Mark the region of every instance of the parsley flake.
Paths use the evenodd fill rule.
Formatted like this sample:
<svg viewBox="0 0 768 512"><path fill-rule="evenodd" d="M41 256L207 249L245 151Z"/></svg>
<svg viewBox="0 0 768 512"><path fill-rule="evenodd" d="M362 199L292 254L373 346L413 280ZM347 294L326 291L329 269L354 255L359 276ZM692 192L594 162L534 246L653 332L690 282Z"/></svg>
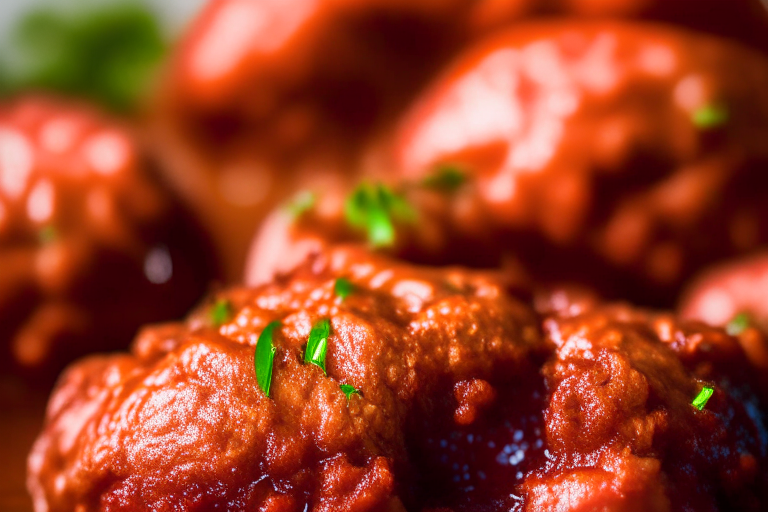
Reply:
<svg viewBox="0 0 768 512"><path fill-rule="evenodd" d="M305 362L318 366L326 373L325 363L328 341L330 334L330 321L327 319L322 319L315 324L311 329L305 353Z"/></svg>
<svg viewBox="0 0 768 512"><path fill-rule="evenodd" d="M701 129L710 129L715 128L724 124L728 121L729 117L728 109L725 106L717 104L709 104L696 109L693 114L692 120L695 126Z"/></svg>
<svg viewBox="0 0 768 512"><path fill-rule="evenodd" d="M467 180L466 174L458 167L451 165L445 165L437 168L435 172L421 182L424 187L448 193L452 193L458 190Z"/></svg>
<svg viewBox="0 0 768 512"><path fill-rule="evenodd" d="M346 384L342 384L341 383L340 388L342 391L346 396L347 400L349 400L351 396L351 395L355 394L360 395L360 393L354 386Z"/></svg>
<svg viewBox="0 0 768 512"><path fill-rule="evenodd" d="M217 328L226 323L230 320L233 312L232 309L232 305L230 301L226 299L218 299L210 309L209 314L210 321L213 326Z"/></svg>
<svg viewBox="0 0 768 512"><path fill-rule="evenodd" d="M58 234L54 226L48 225L40 229L38 233L38 239L41 244L46 245L55 242L58 237Z"/></svg>
<svg viewBox="0 0 768 512"><path fill-rule="evenodd" d="M339 278L335 280L334 289L334 294L338 297L343 301L354 291L354 286L350 280L345 278Z"/></svg>
<svg viewBox="0 0 768 512"><path fill-rule="evenodd" d="M366 231L369 243L375 248L392 246L395 241L395 221L412 222L416 220L416 211L403 197L382 184L363 183L357 187L347 199L344 211L347 222L352 226Z"/></svg>
<svg viewBox="0 0 768 512"><path fill-rule="evenodd" d="M741 313L737 315L726 325L725 329L727 333L732 336L737 336L743 333L749 326L751 321L750 316L746 313Z"/></svg>
<svg viewBox="0 0 768 512"><path fill-rule="evenodd" d="M256 377L259 386L269 399L270 396L274 358L276 349L273 343L273 331L281 326L280 321L273 321L267 325L259 336L256 345L254 359Z"/></svg>
<svg viewBox="0 0 768 512"><path fill-rule="evenodd" d="M714 388L705 386L702 389L696 397L691 404L699 410L703 410L709 400L714 392Z"/></svg>
<svg viewBox="0 0 768 512"><path fill-rule="evenodd" d="M286 206L286 210L294 220L299 218L306 212L312 209L315 205L317 201L317 197L316 194L308 190L304 190L295 195L291 201Z"/></svg>

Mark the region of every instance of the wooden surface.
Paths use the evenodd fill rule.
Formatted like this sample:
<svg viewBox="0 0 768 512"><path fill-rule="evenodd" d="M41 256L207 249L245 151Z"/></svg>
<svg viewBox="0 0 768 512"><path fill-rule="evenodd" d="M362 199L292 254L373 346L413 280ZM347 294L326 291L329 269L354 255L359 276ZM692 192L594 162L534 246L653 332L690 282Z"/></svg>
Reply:
<svg viewBox="0 0 768 512"><path fill-rule="evenodd" d="M31 500L26 490L26 459L32 445L41 428L47 396L46 391L32 391L19 383L2 378L0 382L0 455L3 459L0 463L0 512L32 512Z"/></svg>

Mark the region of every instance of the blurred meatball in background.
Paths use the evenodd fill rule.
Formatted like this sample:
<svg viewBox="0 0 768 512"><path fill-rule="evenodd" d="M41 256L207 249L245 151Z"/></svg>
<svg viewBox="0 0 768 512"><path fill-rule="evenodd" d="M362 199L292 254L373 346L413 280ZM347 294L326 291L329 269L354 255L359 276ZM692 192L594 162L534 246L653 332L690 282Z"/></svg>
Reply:
<svg viewBox="0 0 768 512"><path fill-rule="evenodd" d="M685 317L704 321L712 325L725 326L741 315L746 315L741 322L758 326L768 332L768 253L762 252L754 255L718 264L705 270L692 281L683 295L681 305L681 314ZM736 331L741 330L738 321L730 329Z"/></svg>
<svg viewBox="0 0 768 512"><path fill-rule="evenodd" d="M454 203L452 223L470 240L482 225L493 234L480 246L466 246L467 260L507 251L522 259L538 278L576 278L604 290L607 295L668 307L683 281L708 262L757 249L768 240L765 166L768 162L768 62L756 52L734 44L680 30L654 26L574 22L521 25L488 40L466 53L424 94L404 122L395 153L404 181L421 182L447 165L463 171L467 182Z"/></svg>
<svg viewBox="0 0 768 512"><path fill-rule="evenodd" d="M2 342L3 364L50 381L64 364L88 352L125 347L141 324L182 316L201 296L215 270L206 239L167 191L129 129L89 106L48 96L23 96L0 105L0 338Z"/></svg>
<svg viewBox="0 0 768 512"><path fill-rule="evenodd" d="M204 217L226 262L228 279L237 281L241 275L249 238L269 210L299 188L332 189L349 176L393 174L396 165L382 148L390 139L394 123L421 90L469 43L532 17L632 17L674 23L737 39L759 48L768 48L768 24L763 7L756 1L716 2L619 0L477 1L456 0L411 2L370 0L366 2L217 0L209 3L182 39L171 65L152 117L154 141L176 187ZM663 67L665 55L648 54L648 59L660 58Z"/></svg>

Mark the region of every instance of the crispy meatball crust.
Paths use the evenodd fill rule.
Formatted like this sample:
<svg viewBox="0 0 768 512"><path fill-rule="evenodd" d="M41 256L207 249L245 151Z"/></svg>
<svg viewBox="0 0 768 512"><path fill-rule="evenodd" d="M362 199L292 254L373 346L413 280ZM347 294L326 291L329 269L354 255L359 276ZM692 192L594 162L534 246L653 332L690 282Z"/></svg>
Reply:
<svg viewBox="0 0 768 512"><path fill-rule="evenodd" d="M506 382L519 372L532 371L532 355L543 347L533 312L507 295L494 281L462 271L421 270L342 250L315 261L288 279L254 290L235 290L222 296L230 300L236 315L219 329L208 328L205 313L194 314L186 324L147 329L137 340L131 355L89 358L67 371L50 403L47 424L30 457L30 487L38 510L133 510L144 507L161 510L209 510L216 506L231 510L302 510L307 502L312 510L399 510L397 471L409 471L404 435L412 415L428 412L443 393L451 397L453 385L472 379ZM283 322L274 339L277 349L271 400L257 387L254 371L254 344L263 327L275 319ZM330 317L332 330L326 363L328 377L316 366L303 364L304 348L312 323ZM342 302L332 293L336 277L347 276L354 284L355 292ZM351 384L361 392L347 399L338 385Z"/></svg>
<svg viewBox="0 0 768 512"><path fill-rule="evenodd" d="M90 357L66 371L49 403L46 425L29 458L29 484L37 511L210 510L316 511L415 510L491 511L496 510L731 510L759 510L766 471L765 432L756 408L760 388L738 342L717 328L680 323L669 315L647 313L625 306L552 307L563 300L543 300L542 315L508 294L497 276L458 269L429 269L396 262L352 247L339 247L315 257L290 274L255 289L233 289L214 298L228 301L233 314L221 326L211 325L211 304L204 305L185 322L147 328L137 339L130 354ZM258 386L254 370L254 345L266 324L279 320L273 339L276 349L270 399ZM320 319L330 319L326 371L303 361L310 328ZM704 385L715 387L714 395L702 411L690 404ZM338 278L350 279L353 292L343 299L333 292ZM346 397L340 384L353 385L360 392Z"/></svg>

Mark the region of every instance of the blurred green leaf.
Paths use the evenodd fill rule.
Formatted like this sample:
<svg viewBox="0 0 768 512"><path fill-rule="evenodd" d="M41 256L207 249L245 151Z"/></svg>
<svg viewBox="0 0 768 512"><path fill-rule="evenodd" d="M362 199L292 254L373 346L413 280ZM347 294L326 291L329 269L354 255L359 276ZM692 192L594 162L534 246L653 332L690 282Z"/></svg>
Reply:
<svg viewBox="0 0 768 512"><path fill-rule="evenodd" d="M14 29L9 42L0 52L0 68L5 78L0 80L0 92L10 94L29 89L48 90L93 100L117 111L131 110L146 91L156 69L168 48L159 22L148 7L133 1L106 4L80 3L75 7L68 1L69 8L45 6L29 12Z"/></svg>

